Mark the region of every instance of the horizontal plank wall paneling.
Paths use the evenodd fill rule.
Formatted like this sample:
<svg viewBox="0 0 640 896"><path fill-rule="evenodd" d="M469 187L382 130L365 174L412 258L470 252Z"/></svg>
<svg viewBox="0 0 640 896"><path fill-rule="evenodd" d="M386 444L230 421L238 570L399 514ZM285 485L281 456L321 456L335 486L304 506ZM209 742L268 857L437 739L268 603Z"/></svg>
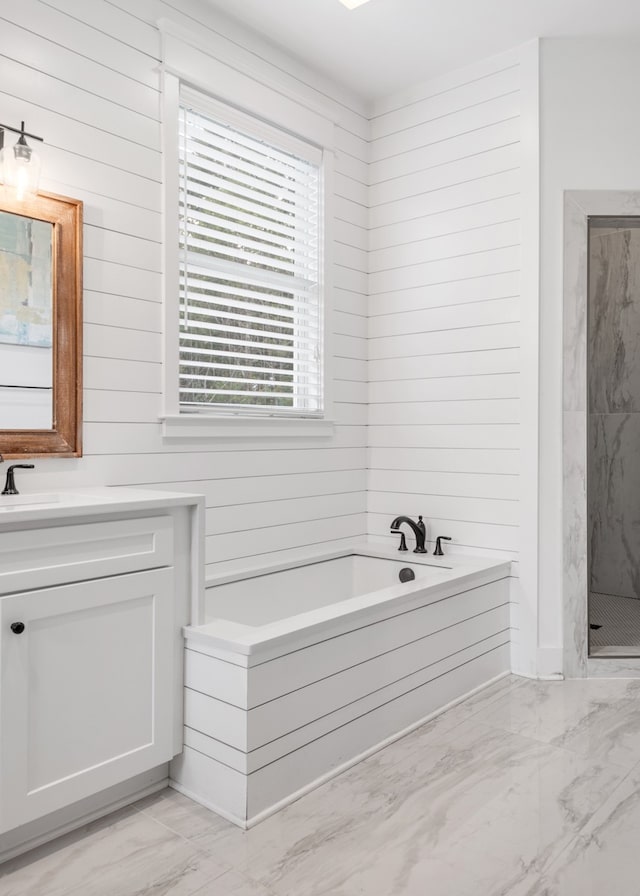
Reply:
<svg viewBox="0 0 640 896"><path fill-rule="evenodd" d="M388 522L395 513L423 514L430 524L429 545L438 533L452 535L452 550L477 551L518 560L520 527L521 365L521 110L519 53L508 54L380 102L370 116L356 98L214 11L204 0L26 0L0 12L3 119L43 135L43 188L85 201L85 393L84 458L72 461L39 459L24 489L44 491L96 484L147 486L204 493L207 505L206 558L208 575L233 571L249 563L274 560L321 545L331 548L367 535L389 542ZM332 378L336 432L331 439L234 443L162 439L158 417L162 404L162 178L160 40L157 22L162 16L200 37L221 64L237 63L310 109L318 107L336 123L331 205Z"/></svg>
<svg viewBox="0 0 640 896"><path fill-rule="evenodd" d="M0 12L3 122L26 122L28 130L43 135L43 188L85 201L85 398L84 457L76 461L37 460L28 489L44 491L92 484L143 485L205 493L207 502L206 559L209 573L245 563L248 556L286 553L287 549L336 543L366 534L366 482L368 174L369 124L356 100L220 17L199 0L118 2L106 0L26 0ZM162 315L162 245L160 36L155 22L162 16L205 38L212 54L225 63L234 59L310 107L319 106L335 123L334 195L331 204L334 240L329 248L336 310L333 320L336 436L329 440L231 444L181 441L163 443L158 415L161 409Z"/></svg>
<svg viewBox="0 0 640 896"><path fill-rule="evenodd" d="M484 62L378 103L371 124L370 203L369 424L368 532L374 539L395 540L389 533L389 522L396 514L425 515L431 551L437 534L452 536L446 550L488 553L518 561L520 516L520 397L521 110L519 53L515 52Z"/></svg>

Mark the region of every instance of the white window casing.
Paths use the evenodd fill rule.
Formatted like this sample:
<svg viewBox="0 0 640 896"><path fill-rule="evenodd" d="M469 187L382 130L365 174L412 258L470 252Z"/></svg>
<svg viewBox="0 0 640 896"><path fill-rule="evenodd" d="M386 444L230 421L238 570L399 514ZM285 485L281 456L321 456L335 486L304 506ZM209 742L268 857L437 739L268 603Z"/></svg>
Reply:
<svg viewBox="0 0 640 896"><path fill-rule="evenodd" d="M265 119L268 109L258 116L203 93L197 78L185 79L171 72L165 54L163 104L165 249L165 408L162 416L164 436L186 438L312 438L332 436L330 373L327 369L331 310L326 237L327 200L331 175L332 150L312 138L329 133L326 120L310 140L280 126L290 99L279 97L276 128Z"/></svg>

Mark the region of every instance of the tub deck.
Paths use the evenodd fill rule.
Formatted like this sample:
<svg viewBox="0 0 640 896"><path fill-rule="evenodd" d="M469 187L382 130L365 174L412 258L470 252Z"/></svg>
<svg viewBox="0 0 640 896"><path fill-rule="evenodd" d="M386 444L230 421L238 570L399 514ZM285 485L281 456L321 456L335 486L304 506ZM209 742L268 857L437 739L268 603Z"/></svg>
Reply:
<svg viewBox="0 0 640 896"><path fill-rule="evenodd" d="M431 603L465 588L468 583L481 584L510 576L510 562L465 555L448 555L438 558L430 554L418 555L410 551L402 553L374 545L361 545L349 549L311 554L292 563L278 563L251 570L208 580L205 618L202 625L185 629L185 636L190 643L199 645L211 655L229 659L227 653L247 655L249 664L255 660L261 662L273 650L277 652L288 644L312 643L315 636L330 627L333 632L397 614L399 608L416 603ZM407 584L379 579L378 588L352 595L338 592L337 577L324 576L319 582L319 571L325 570L334 562L341 562L355 556L376 560L417 570L416 581ZM260 603L276 605L275 618L263 618ZM247 589L259 592L257 599L247 599ZM319 585L325 586L325 593L319 600L316 595ZM288 612L279 613L281 603L289 604ZM231 611L234 603L243 604L239 610ZM217 599L217 593L224 594L222 600ZM285 580L294 574L293 582Z"/></svg>

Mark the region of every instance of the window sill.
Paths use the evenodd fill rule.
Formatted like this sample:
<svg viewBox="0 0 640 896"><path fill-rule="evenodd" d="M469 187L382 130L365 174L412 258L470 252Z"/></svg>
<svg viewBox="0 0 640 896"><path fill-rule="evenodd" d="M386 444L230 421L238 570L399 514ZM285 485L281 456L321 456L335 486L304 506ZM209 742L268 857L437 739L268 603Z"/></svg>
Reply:
<svg viewBox="0 0 640 896"><path fill-rule="evenodd" d="M220 439L280 439L297 438L302 439L329 438L333 436L335 431L335 421L325 419L272 417L258 418L254 417L181 414L161 417L163 438L170 438L222 440Z"/></svg>

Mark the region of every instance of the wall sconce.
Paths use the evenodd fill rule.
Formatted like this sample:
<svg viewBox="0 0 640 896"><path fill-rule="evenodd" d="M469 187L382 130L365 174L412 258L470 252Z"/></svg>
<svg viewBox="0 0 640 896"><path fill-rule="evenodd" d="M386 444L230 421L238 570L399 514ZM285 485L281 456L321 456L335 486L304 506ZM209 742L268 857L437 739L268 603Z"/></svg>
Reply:
<svg viewBox="0 0 640 896"><path fill-rule="evenodd" d="M41 165L40 156L27 143L26 138L43 142L43 138L33 134L25 133L24 122L21 122L21 128L17 129L0 123L0 179L6 187L13 189L18 200L35 197L37 193L40 175ZM4 130L19 134L19 138L13 147L4 147Z"/></svg>

